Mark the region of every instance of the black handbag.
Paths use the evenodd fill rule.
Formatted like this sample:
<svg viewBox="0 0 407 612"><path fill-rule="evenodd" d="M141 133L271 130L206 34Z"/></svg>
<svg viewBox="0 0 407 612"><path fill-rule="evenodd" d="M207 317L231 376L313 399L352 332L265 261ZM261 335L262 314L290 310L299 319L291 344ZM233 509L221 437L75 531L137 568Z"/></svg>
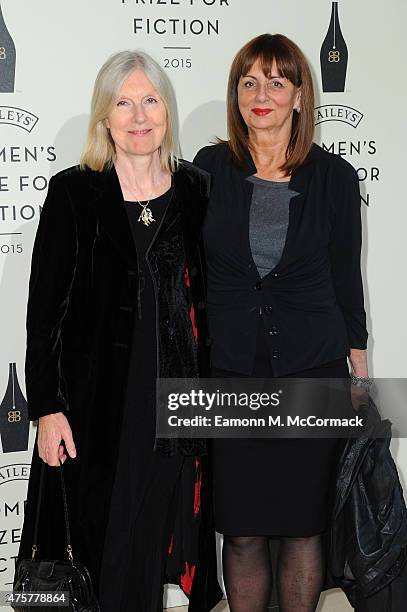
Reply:
<svg viewBox="0 0 407 612"><path fill-rule="evenodd" d="M60 472L66 531L66 545L67 560L36 560L39 519L44 483L45 468L46 464L42 463L40 478L40 483L34 531L34 540L31 559L24 559L19 562L16 569L13 591L13 602L9 604L17 612L100 612L100 607L95 595L89 573L85 566L74 559L71 543L67 501L62 462L60 462L59 472ZM48 593L48 604L43 606L37 604L34 608L28 605L29 596L24 595L28 592L41 593ZM66 601L66 605L51 605L58 602ZM62 597L62 592L68 593L66 598ZM43 594L43 599L38 601L43 601L47 596Z"/></svg>

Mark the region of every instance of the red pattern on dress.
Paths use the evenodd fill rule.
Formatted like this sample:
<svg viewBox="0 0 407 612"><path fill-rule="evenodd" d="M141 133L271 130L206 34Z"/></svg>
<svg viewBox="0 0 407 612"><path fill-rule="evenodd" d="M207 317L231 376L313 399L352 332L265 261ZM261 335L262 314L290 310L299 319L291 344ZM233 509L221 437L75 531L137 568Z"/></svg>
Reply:
<svg viewBox="0 0 407 612"><path fill-rule="evenodd" d="M190 309L189 314L190 318L195 339L196 343L198 340L198 331L195 320L195 313L193 304L192 303ZM191 285L190 281L189 270L186 266L184 273L184 281L187 288L190 288Z"/></svg>
<svg viewBox="0 0 407 612"><path fill-rule="evenodd" d="M185 570L184 574L181 575L181 583L183 591L188 595L190 595L196 567L195 564L191 564L191 566L190 567L188 562L186 562L185 565Z"/></svg>
<svg viewBox="0 0 407 612"><path fill-rule="evenodd" d="M202 479L201 462L199 458L196 458L195 462L196 470L196 477L194 493L194 517L198 514L200 510L201 500L201 491Z"/></svg>
<svg viewBox="0 0 407 612"><path fill-rule="evenodd" d="M174 541L174 537L172 534L171 539L168 550L168 554L171 555L173 551Z"/></svg>

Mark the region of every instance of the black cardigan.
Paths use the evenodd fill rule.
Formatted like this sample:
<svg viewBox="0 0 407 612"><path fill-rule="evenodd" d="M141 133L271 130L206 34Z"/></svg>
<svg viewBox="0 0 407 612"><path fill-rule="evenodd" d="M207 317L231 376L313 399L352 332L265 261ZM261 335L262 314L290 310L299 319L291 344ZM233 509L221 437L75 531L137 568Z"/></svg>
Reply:
<svg viewBox="0 0 407 612"><path fill-rule="evenodd" d="M317 366L349 355L349 348L366 349L367 336L360 263L361 239L360 197L358 176L353 167L341 157L323 151L318 145L313 145L306 163L292 175L289 188L299 193L291 199L287 237L281 260L268 276L261 280L251 256L248 233L250 208L253 184L244 179L257 171L249 153L243 167L235 163L226 143L202 148L193 162L212 175L211 194L204 232L208 271L208 317L213 366L246 374L251 374L256 349L256 335L260 308L263 315L264 326L275 375L281 376Z"/></svg>

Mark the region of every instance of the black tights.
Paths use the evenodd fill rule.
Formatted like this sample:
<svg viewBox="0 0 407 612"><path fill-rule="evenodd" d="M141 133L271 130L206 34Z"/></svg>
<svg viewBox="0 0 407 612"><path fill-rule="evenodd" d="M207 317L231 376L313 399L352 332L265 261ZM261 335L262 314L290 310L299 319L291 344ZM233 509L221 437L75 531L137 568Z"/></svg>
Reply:
<svg viewBox="0 0 407 612"><path fill-rule="evenodd" d="M271 566L269 553L268 538L263 536L238 537L225 535L223 547L223 573L228 601L231 612L266 612L271 592ZM280 539L279 553L277 567L277 586L280 612L314 612L317 606L324 578L324 567L320 534L309 537L284 537Z"/></svg>

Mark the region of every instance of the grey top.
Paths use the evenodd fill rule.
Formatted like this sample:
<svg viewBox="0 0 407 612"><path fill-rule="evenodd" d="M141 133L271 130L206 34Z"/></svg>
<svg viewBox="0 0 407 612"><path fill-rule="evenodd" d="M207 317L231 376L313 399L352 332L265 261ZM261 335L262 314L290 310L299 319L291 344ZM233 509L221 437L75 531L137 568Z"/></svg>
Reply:
<svg viewBox="0 0 407 612"><path fill-rule="evenodd" d="M250 210L249 229L249 237L252 256L261 278L265 277L280 261L286 239L289 217L289 205L291 198L298 193L288 188L289 182L276 182L259 178L255 176L251 176L246 179L254 184Z"/></svg>

